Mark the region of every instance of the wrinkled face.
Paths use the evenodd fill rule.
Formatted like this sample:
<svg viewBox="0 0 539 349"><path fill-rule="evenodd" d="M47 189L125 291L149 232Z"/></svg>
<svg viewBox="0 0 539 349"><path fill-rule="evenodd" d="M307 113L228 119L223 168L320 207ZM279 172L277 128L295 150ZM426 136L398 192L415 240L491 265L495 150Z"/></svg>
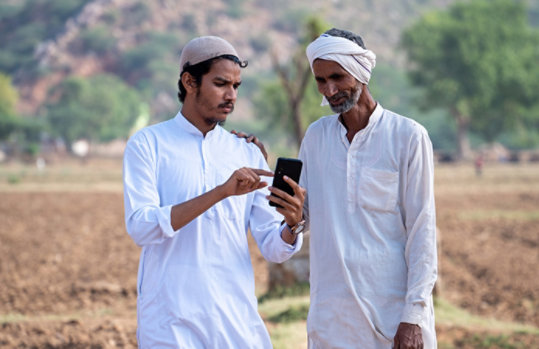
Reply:
<svg viewBox="0 0 539 349"><path fill-rule="evenodd" d="M333 61L318 59L313 62L313 70L319 92L325 96L328 101L333 112L338 113L345 113L358 103L362 90L363 85L350 74L339 64Z"/></svg>
<svg viewBox="0 0 539 349"><path fill-rule="evenodd" d="M237 98L238 88L241 83L241 76L239 64L227 59L221 59L214 62L213 63L209 72L203 76L200 86L197 87L195 102L198 116L209 125L224 122L229 114L234 110L234 105Z"/></svg>

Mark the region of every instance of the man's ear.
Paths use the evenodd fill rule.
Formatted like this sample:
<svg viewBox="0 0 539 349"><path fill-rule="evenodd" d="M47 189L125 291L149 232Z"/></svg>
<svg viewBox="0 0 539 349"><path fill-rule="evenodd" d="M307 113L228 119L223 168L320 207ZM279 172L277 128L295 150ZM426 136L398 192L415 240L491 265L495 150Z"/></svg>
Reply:
<svg viewBox="0 0 539 349"><path fill-rule="evenodd" d="M197 86L196 80L195 79L190 73L186 72L182 75L181 80L184 87L188 93L192 93L196 90Z"/></svg>

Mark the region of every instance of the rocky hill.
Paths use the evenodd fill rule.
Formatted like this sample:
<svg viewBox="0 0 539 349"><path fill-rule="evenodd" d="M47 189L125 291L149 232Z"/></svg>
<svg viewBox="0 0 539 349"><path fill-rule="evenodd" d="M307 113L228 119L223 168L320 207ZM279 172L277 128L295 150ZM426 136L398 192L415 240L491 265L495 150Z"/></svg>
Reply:
<svg viewBox="0 0 539 349"><path fill-rule="evenodd" d="M292 2L283 0L269 2L261 0L229 0L213 1L205 0L159 1L125 0L99 0L85 1L79 0L83 5L80 10L68 19L60 30L35 46L34 55L35 66L40 73L36 75L35 70L21 69L15 74L15 81L21 93L20 111L25 114L35 114L47 98L49 89L70 75L85 76L106 72L120 75L129 82L134 82L135 69L128 73L121 72L126 54L147 42L157 33L170 37L168 50L161 63L169 66L168 71L172 72L181 47L192 37L198 35L219 35L226 38L236 46L241 55L251 62L247 74L258 74L271 68L269 50L276 50L283 61L287 60L302 32L303 20L308 16L317 16L324 19L329 25L348 29L362 34L368 46L377 52L380 59L395 63L402 62L402 56L397 48L401 29L427 10L446 7L453 0L409 0L396 2L363 0L359 1L345 0L324 1L318 0ZM168 91L155 91L154 95L159 104L176 104L175 97L170 92L176 82L173 76ZM93 40L94 46L88 44L88 40ZM96 39L101 45L96 48Z"/></svg>
<svg viewBox="0 0 539 349"><path fill-rule="evenodd" d="M151 108L175 109L177 105L175 94L178 55L182 46L191 38L198 35L219 35L233 43L243 57L249 60L250 66L244 74L254 76L267 73L271 70L270 50L275 50L282 61L286 62L302 34L305 17L314 16L324 19L330 26L349 29L362 35L368 47L377 53L379 61L402 67L405 60L399 45L400 31L425 12L445 8L456 0L334 0L330 2L321 0L275 1L249 0L158 0L154 1L134 0L63 0L50 3L40 0L27 2L23 5L16 1L7 0L1 10L26 7L28 14L23 21L7 13L0 15L0 30L4 31L3 49L18 45L8 31L15 29L40 30L29 26L38 20L47 34L44 40L37 42L21 62L29 60L31 64L21 65L13 72L8 72L13 77L21 96L19 110L22 114L36 115L48 97L48 91L66 77L74 75L84 77L105 72L118 75L137 89L142 84L152 85ZM69 6L72 10L64 23L49 23L46 11L60 10ZM530 17L533 23L539 18L539 3L531 2ZM162 76L157 82L155 76L160 72Z"/></svg>

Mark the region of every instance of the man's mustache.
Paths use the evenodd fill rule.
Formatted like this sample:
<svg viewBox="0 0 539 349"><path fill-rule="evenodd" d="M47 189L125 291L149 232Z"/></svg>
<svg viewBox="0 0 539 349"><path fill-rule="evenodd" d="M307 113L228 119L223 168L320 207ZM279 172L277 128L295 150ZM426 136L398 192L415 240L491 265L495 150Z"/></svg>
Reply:
<svg viewBox="0 0 539 349"><path fill-rule="evenodd" d="M234 109L234 103L223 103L218 105L218 108L230 108L232 112Z"/></svg>
<svg viewBox="0 0 539 349"><path fill-rule="evenodd" d="M349 94L344 91L343 91L336 94L331 97L327 98L327 97L325 98L329 101L327 102L334 102L344 97L345 98L349 98Z"/></svg>

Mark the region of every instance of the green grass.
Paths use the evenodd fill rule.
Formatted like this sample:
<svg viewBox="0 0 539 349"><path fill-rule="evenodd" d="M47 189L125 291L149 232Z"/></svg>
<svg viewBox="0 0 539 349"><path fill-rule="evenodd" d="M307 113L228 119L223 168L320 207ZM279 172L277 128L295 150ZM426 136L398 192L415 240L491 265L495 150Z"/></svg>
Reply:
<svg viewBox="0 0 539 349"><path fill-rule="evenodd" d="M294 322L284 326L278 326L274 328L269 327L271 339L274 349L298 349L307 348L306 322Z"/></svg>
<svg viewBox="0 0 539 349"><path fill-rule="evenodd" d="M292 296L281 298L276 298L267 300L263 302L259 303L258 309L260 314L266 319L284 312L292 308L297 308L309 305L309 295L303 295L301 296Z"/></svg>
<svg viewBox="0 0 539 349"><path fill-rule="evenodd" d="M491 335L483 336L475 335L471 338L468 338L462 341L462 344L468 346L479 349L490 349L494 348L507 349L523 349L528 348L527 344L521 343L514 340L511 336L507 335Z"/></svg>
<svg viewBox="0 0 539 349"><path fill-rule="evenodd" d="M280 299L286 297L290 297L308 295L309 293L309 282L298 282L293 285L289 286L282 286L278 285L274 288L269 291L258 298L259 303L262 303L270 299Z"/></svg>
<svg viewBox="0 0 539 349"><path fill-rule="evenodd" d="M263 300L259 305L259 312L266 321L270 334L273 345L275 349L292 349L307 348L306 319L309 303L309 295L297 295L293 296L285 296L281 298L276 297L272 298L268 297Z"/></svg>
<svg viewBox="0 0 539 349"><path fill-rule="evenodd" d="M269 321L276 323L288 323L298 321L306 321L309 309L309 305L305 304L301 304L303 305L291 307L284 311L274 315L268 318Z"/></svg>
<svg viewBox="0 0 539 349"><path fill-rule="evenodd" d="M539 335L539 328L529 325L525 325L517 323L501 321L491 318L487 318L471 314L465 310L453 305L445 300L437 298L435 301L435 310L436 324L445 325L458 327L471 328L479 330L483 330L496 331L505 333L518 332Z"/></svg>
<svg viewBox="0 0 539 349"><path fill-rule="evenodd" d="M435 309L436 323L441 326L463 328L479 334L459 339L458 343L450 343L440 342L438 347L443 349L466 348L484 349L488 348L511 349L522 349L526 347L519 343L518 334L539 336L539 328L531 325L527 325L513 322L501 321L472 314L465 310L458 307L443 299L435 299ZM282 298L263 295L259 304L259 312L266 322L275 349L294 349L307 348L306 321L310 297L306 294L288 296L287 293L297 292L298 288L291 290L282 290L278 293L285 294Z"/></svg>

